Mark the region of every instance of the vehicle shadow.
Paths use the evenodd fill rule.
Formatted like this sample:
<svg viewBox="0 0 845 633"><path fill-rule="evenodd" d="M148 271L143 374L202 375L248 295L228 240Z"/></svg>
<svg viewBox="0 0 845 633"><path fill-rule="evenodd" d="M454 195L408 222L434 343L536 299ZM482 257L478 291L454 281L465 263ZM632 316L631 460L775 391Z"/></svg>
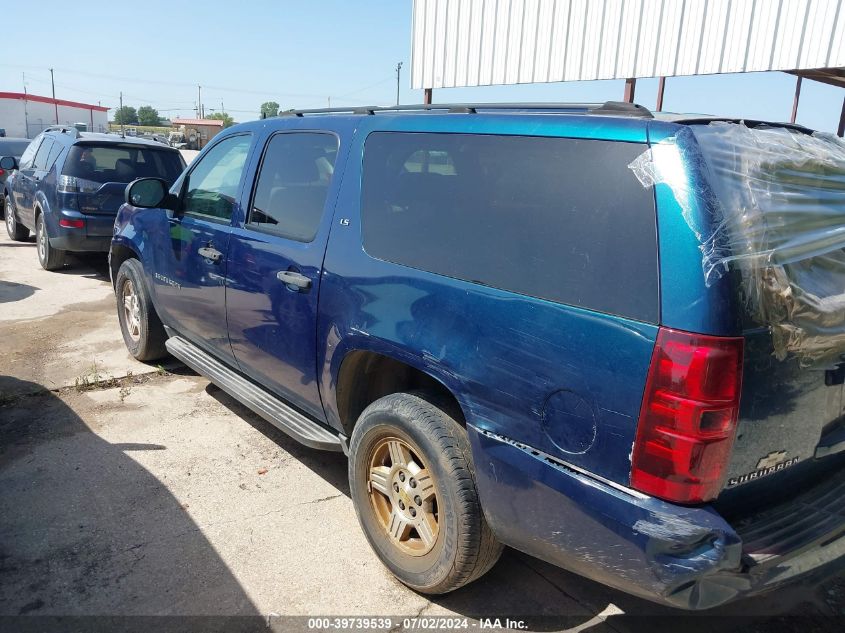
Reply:
<svg viewBox="0 0 845 633"><path fill-rule="evenodd" d="M110 281L108 261L106 253L95 252L97 253L74 253L68 256L67 262L65 267L56 272L60 274L65 274L84 277L104 281Z"/></svg>
<svg viewBox="0 0 845 633"><path fill-rule="evenodd" d="M256 607L190 515L164 484L131 458L136 451L168 450L166 446L147 444L112 444L98 436L65 402L39 385L5 376L14 392L33 395L0 400L0 616L36 615L41 616L233 615L259 616ZM231 630L232 622L217 620L204 623L205 630ZM79 625L87 630L109 624L96 620ZM24 624L16 620L4 620L12 629Z"/></svg>
<svg viewBox="0 0 845 633"><path fill-rule="evenodd" d="M33 286L14 282L0 280L0 303L8 303L22 300L28 298L38 289Z"/></svg>
<svg viewBox="0 0 845 633"><path fill-rule="evenodd" d="M27 247L32 248L36 246L35 242L30 238L31 241L23 242L11 242L5 241L0 243L0 247L5 248Z"/></svg>
<svg viewBox="0 0 845 633"><path fill-rule="evenodd" d="M823 599L817 586L793 586L761 596L742 600L717 608L699 612L690 612L663 606L624 593L549 564L517 551L506 549L497 565L481 579L451 594L430 597L433 602L446 609L474 618L495 618L525 621L525 631L628 631L634 633L712 633L714 629L721 633L754 631L773 633L807 630L823 633L841 632L841 617L835 617L831 611L821 606Z"/></svg>

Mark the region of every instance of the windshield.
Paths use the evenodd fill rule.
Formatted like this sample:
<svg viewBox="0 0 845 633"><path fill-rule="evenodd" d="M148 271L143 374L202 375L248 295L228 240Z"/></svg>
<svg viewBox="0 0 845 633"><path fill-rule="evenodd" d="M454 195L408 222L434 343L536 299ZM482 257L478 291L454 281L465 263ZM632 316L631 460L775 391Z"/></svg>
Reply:
<svg viewBox="0 0 845 633"><path fill-rule="evenodd" d="M24 151L26 149L30 142L29 140L12 140L0 139L0 156L13 156L16 158L20 158Z"/></svg>
<svg viewBox="0 0 845 633"><path fill-rule="evenodd" d="M184 168L184 163L179 152L162 150L156 148L127 145L110 144L108 145L76 145L71 148L62 174L100 183L111 182L128 183L138 178L149 177L163 178L169 185L173 184Z"/></svg>

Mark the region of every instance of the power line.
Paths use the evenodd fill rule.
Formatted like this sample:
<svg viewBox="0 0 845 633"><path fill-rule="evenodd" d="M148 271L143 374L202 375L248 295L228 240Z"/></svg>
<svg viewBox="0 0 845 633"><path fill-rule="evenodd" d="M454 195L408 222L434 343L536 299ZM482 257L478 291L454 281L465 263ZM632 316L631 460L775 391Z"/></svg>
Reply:
<svg viewBox="0 0 845 633"><path fill-rule="evenodd" d="M337 99L341 99L364 91L383 84L387 82L392 80L392 75L375 83L342 95L335 97Z"/></svg>

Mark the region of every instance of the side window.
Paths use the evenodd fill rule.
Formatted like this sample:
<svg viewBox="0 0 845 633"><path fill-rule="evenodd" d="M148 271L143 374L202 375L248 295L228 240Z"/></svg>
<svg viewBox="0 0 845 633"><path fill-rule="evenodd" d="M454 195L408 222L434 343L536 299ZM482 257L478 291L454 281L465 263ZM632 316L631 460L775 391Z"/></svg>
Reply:
<svg viewBox="0 0 845 633"><path fill-rule="evenodd" d="M467 134L375 132L367 136L364 153L361 214L364 249L373 257L421 270L529 296L654 323L659 319L656 219L653 193L640 185L627 165L643 151L643 144L599 140Z"/></svg>
<svg viewBox="0 0 845 633"><path fill-rule="evenodd" d="M182 206L184 212L225 220L231 219L233 210L252 139L252 135L237 135L221 141L208 152L188 175L187 191Z"/></svg>
<svg viewBox="0 0 845 633"><path fill-rule="evenodd" d="M54 142L53 146L48 156L46 169L51 169L61 153L63 149L63 144L56 142Z"/></svg>
<svg viewBox="0 0 845 633"><path fill-rule="evenodd" d="M320 224L333 171L338 148L337 138L333 134L314 132L279 133L271 138L264 155L248 221L249 226L265 230L289 239L304 242L313 240Z"/></svg>
<svg viewBox="0 0 845 633"><path fill-rule="evenodd" d="M33 166L35 170L47 170L47 163L49 154L54 144L53 140L49 138L45 138L36 153Z"/></svg>
<svg viewBox="0 0 845 633"><path fill-rule="evenodd" d="M44 137L39 135L29 144L23 153L19 162L20 170L32 168L33 162L37 151Z"/></svg>

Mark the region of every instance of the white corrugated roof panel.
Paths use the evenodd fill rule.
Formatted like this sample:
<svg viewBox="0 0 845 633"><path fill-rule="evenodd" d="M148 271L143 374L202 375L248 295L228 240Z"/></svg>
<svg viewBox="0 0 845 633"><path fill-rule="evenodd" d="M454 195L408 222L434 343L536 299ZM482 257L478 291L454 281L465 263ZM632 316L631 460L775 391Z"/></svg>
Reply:
<svg viewBox="0 0 845 633"><path fill-rule="evenodd" d="M583 80L845 67L845 0L413 0L411 88L431 88Z"/></svg>

